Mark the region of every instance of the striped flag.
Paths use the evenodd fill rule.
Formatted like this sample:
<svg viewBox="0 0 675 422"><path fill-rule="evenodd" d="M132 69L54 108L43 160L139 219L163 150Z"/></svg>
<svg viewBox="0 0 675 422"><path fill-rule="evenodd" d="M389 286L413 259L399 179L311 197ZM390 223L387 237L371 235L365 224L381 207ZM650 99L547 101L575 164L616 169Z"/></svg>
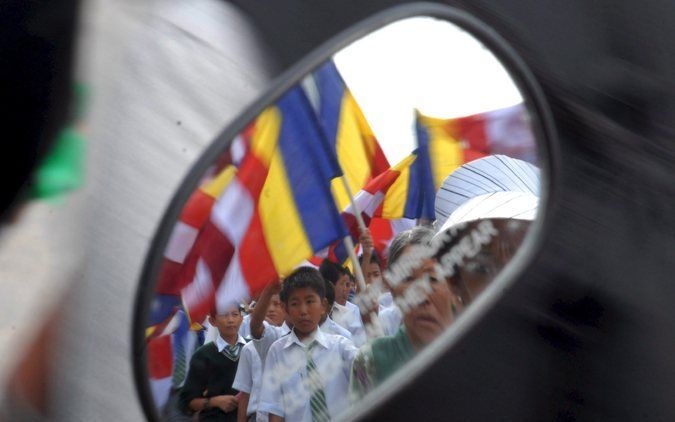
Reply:
<svg viewBox="0 0 675 422"><path fill-rule="evenodd" d="M146 338L149 339L170 334L175 330L178 323L177 314L181 307L181 301L179 295L165 294L161 294L155 293L150 306L150 311L146 331Z"/></svg>
<svg viewBox="0 0 675 422"><path fill-rule="evenodd" d="M314 72L310 79L312 83L305 83L305 88L310 98L314 99L313 103L323 130L329 144L333 149L343 173L352 192L356 193L370 180L390 167L388 162L362 111L341 77L333 61L329 60ZM332 189L338 208L344 210L350 203L350 199L341 180L336 178L332 183Z"/></svg>
<svg viewBox="0 0 675 422"><path fill-rule="evenodd" d="M417 158L411 168L411 178L409 186L409 193L411 201L417 201L420 208L416 214L420 218L432 223L435 219L434 201L437 188L434 183L434 165L438 165L439 156L430 154L430 149L433 144L429 138L426 129L417 121L415 127L418 148L414 151ZM418 189L416 193L414 189ZM413 187L412 191L410 187Z"/></svg>
<svg viewBox="0 0 675 422"><path fill-rule="evenodd" d="M457 118L445 119L429 117L417 112L416 117L419 138L421 132L428 140L434 184L437 191L440 187L444 180L450 173L463 164L493 154L501 154L516 158L536 164L536 145L526 109L522 103L509 107Z"/></svg>
<svg viewBox="0 0 675 422"><path fill-rule="evenodd" d="M170 318L172 322L166 326L160 333L156 332L147 338L147 361L151 390L156 406L160 409L165 406L168 400L171 387L181 387L186 377L190 358L196 349L203 344L204 336L203 331L197 331L191 330L189 321L183 310L177 310Z"/></svg>
<svg viewBox="0 0 675 422"><path fill-rule="evenodd" d="M371 181L360 191L355 195L354 202L364 221L371 229L377 252L382 256L391 239L399 232L414 226L414 220L424 216L425 207L422 201L424 197L429 197L430 193L423 194L425 179L428 186L430 178L422 178L425 166L419 154L419 147L409 156L393 167L385 171ZM358 240L359 232L354 206L350 204L341 214L352 237ZM326 258L334 262L343 263L347 258L347 252L342 242L331 245ZM386 223L382 221L388 221L389 229L387 230Z"/></svg>
<svg viewBox="0 0 675 422"><path fill-rule="evenodd" d="M184 306L193 322L202 322L213 306L220 310L260 291L267 283L288 273L297 265L347 233L330 191L330 179L340 172L309 102L301 88L296 87L279 99L276 105L268 108L256 119L254 131L238 170L227 188L214 204L209 218L190 251L188 259L194 259L194 277L181 291Z"/></svg>
<svg viewBox="0 0 675 422"><path fill-rule="evenodd" d="M147 361L150 386L156 407L160 409L165 406L168 400L172 384L172 351L171 336L161 336L149 340L147 344Z"/></svg>
<svg viewBox="0 0 675 422"><path fill-rule="evenodd" d="M191 195L183 209L174 227L165 251L156 288L156 292L160 294L178 295L181 289L192 279L191 266L186 264L185 260L193 246L198 235L208 219L216 199L224 192L236 173L236 168L232 165L225 165L214 177L206 181Z"/></svg>

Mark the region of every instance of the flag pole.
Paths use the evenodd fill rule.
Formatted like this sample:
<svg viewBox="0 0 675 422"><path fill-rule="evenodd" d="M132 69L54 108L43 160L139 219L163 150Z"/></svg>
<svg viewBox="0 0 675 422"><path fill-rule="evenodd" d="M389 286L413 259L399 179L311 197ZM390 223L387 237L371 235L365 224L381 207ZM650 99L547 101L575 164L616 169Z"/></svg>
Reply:
<svg viewBox="0 0 675 422"><path fill-rule="evenodd" d="M348 235L343 238L344 245L348 252L350 258L354 264L354 269L355 277L359 287L359 291L365 292L366 288L365 279L354 250L355 247L350 235Z"/></svg>
<svg viewBox="0 0 675 422"><path fill-rule="evenodd" d="M365 278L358 260L354 251L355 247L350 234L348 234L344 239L344 244L348 252L350 258L353 263L354 267L355 278L359 287L359 291L364 292L366 291L366 287ZM361 212L357 207L350 187L344 174L341 175L342 182L354 211L360 231L362 232L366 230L366 226L361 214Z"/></svg>
<svg viewBox="0 0 675 422"><path fill-rule="evenodd" d="M353 194L345 176L344 173L341 176L342 182L351 204L354 210L358 225L360 230L363 231L367 228L361 214L360 210L356 206Z"/></svg>

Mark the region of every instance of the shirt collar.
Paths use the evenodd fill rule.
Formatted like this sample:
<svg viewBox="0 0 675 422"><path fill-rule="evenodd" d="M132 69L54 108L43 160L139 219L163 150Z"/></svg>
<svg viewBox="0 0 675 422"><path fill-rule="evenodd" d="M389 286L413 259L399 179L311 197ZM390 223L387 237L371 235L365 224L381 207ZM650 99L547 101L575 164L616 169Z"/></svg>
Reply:
<svg viewBox="0 0 675 422"><path fill-rule="evenodd" d="M288 336L285 344L284 349L288 348L294 344L306 349L306 345L300 340L298 338L294 330L291 330ZM328 344L326 336L320 328L321 327L317 327L315 334L314 341L318 342L323 348L328 348Z"/></svg>
<svg viewBox="0 0 675 422"><path fill-rule="evenodd" d="M331 327L335 325L336 324L334 320L329 316L328 315L326 319L324 322L321 326L321 327L326 326Z"/></svg>
<svg viewBox="0 0 675 422"><path fill-rule="evenodd" d="M223 350L228 344L219 334L216 338L216 344L218 351L218 352L222 352ZM239 335L236 343L240 343L243 345L247 344L246 343L245 339L240 335Z"/></svg>
<svg viewBox="0 0 675 422"><path fill-rule="evenodd" d="M337 313L342 313L348 311L348 309L346 305L344 306L336 302L334 302L333 307L334 312L336 310L339 312Z"/></svg>

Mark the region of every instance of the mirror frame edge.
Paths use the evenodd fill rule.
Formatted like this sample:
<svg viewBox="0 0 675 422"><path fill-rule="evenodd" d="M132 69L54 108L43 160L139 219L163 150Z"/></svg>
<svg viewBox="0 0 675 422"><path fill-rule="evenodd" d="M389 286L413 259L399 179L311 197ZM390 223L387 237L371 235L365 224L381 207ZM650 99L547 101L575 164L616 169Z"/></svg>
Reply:
<svg viewBox="0 0 675 422"><path fill-rule="evenodd" d="M158 225L145 257L134 302L131 332L131 361L136 392L145 416L151 421L160 421L150 387L146 355L145 326L164 251L168 243L175 223L189 197L198 186L204 172L217 157L230 146L236 136L261 112L335 53L374 31L394 22L408 18L424 16L445 20L457 26L479 40L500 62L509 74L522 96L533 129L542 176L541 207L518 252L477 300L455 323L452 330L448 330L410 364L400 371L401 375L388 380L371 394L368 408L361 406L344 414L344 418L360 418L369 415L382 405L392 388L398 388L408 382L411 375L425 367L467 333L503 294L490 287L498 285L504 290L512 285L534 259L549 227L549 214L554 204L559 168L558 140L553 118L544 94L535 77L518 53L493 29L468 12L456 7L436 3L420 2L395 6L378 12L347 28L323 43L272 81L267 90L232 121L215 138L192 165L168 204Z"/></svg>

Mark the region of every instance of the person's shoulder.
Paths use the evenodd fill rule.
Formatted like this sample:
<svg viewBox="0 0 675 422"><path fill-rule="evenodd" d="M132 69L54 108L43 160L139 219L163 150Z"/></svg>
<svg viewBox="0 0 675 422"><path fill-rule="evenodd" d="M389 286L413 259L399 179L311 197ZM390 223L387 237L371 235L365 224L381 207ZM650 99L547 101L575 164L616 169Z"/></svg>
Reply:
<svg viewBox="0 0 675 422"><path fill-rule="evenodd" d="M217 351L217 347L214 342L208 342L195 350L190 359L193 363L201 362L205 363L212 360L216 355L218 355Z"/></svg>
<svg viewBox="0 0 675 422"><path fill-rule="evenodd" d="M352 334L346 329L338 324L334 321L331 320L329 324L330 324L331 328L334 332L333 334L336 334L351 340L352 338Z"/></svg>
<svg viewBox="0 0 675 422"><path fill-rule="evenodd" d="M372 341L372 347L377 349L381 348L385 350L388 350L390 346L394 346L396 344L400 341L396 335L385 336L379 337L373 340Z"/></svg>
<svg viewBox="0 0 675 422"><path fill-rule="evenodd" d="M215 343L216 342L209 341L201 346L195 350L193 356L203 356L212 354L217 351L217 347Z"/></svg>
<svg viewBox="0 0 675 422"><path fill-rule="evenodd" d="M243 346L241 350L241 356L244 358L249 358L255 356L253 355L258 356L257 350L255 346L254 342L250 341Z"/></svg>
<svg viewBox="0 0 675 422"><path fill-rule="evenodd" d="M284 335L276 339L271 345L268 352L268 357L270 354L277 353L282 353L286 344L288 340L288 334L284 334Z"/></svg>
<svg viewBox="0 0 675 422"><path fill-rule="evenodd" d="M355 346L352 340L342 335L332 333L328 333L324 331L323 334L327 344L329 348L334 348L342 350L346 348L351 348L355 347Z"/></svg>
<svg viewBox="0 0 675 422"><path fill-rule="evenodd" d="M355 304L350 301L347 301L346 303L346 307L351 310L353 311L355 310L360 313L359 307Z"/></svg>
<svg viewBox="0 0 675 422"><path fill-rule="evenodd" d="M250 340L251 341L247 341L245 345L242 348L242 352L251 350L256 351L255 345L254 341Z"/></svg>
<svg viewBox="0 0 675 422"><path fill-rule="evenodd" d="M390 357L405 356L412 353L412 346L404 329L402 327L393 335L380 337L372 341L372 347L373 353L380 355L385 355Z"/></svg>

